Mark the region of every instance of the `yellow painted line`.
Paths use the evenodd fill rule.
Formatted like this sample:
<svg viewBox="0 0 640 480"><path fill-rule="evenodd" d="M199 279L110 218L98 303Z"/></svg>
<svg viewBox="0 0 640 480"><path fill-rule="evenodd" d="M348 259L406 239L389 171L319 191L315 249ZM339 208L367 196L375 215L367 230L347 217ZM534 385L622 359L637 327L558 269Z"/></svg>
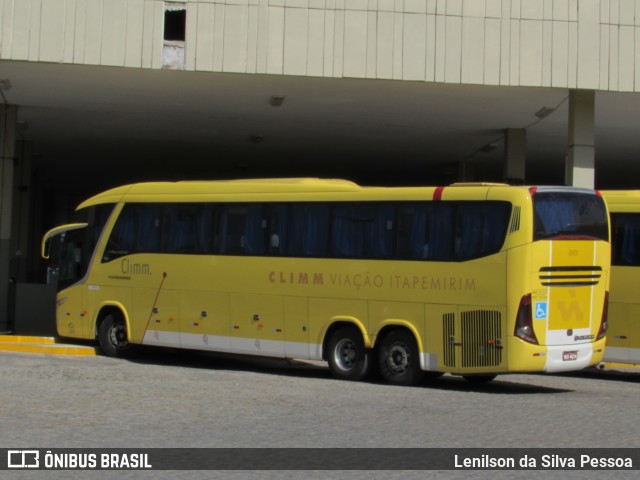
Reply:
<svg viewBox="0 0 640 480"><path fill-rule="evenodd" d="M51 344L56 344L55 338L51 337L30 336L12 335L0 335L0 343L26 343Z"/></svg>
<svg viewBox="0 0 640 480"><path fill-rule="evenodd" d="M79 356L93 356L97 355L95 348L63 345L44 345L11 343L13 344L0 344L0 351L17 353L40 354L60 355Z"/></svg>
<svg viewBox="0 0 640 480"><path fill-rule="evenodd" d="M58 339L51 337L32 336L10 335L0 335L0 351L22 353L59 355L80 356L94 356L98 354L97 347L78 345L57 343Z"/></svg>

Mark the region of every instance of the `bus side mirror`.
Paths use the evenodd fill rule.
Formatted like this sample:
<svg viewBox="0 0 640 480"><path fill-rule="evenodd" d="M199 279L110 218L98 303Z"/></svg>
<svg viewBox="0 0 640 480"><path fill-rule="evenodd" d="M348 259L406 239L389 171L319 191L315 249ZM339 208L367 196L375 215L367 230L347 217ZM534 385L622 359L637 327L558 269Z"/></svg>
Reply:
<svg viewBox="0 0 640 480"><path fill-rule="evenodd" d="M41 257L48 260L50 258L51 248L51 239L45 237L42 242L41 249Z"/></svg>
<svg viewBox="0 0 640 480"><path fill-rule="evenodd" d="M45 233L42 240L41 245L41 254L42 258L46 259L50 259L51 249L51 240L55 237L63 234L66 232L85 228L89 225L86 223L75 223L54 228Z"/></svg>

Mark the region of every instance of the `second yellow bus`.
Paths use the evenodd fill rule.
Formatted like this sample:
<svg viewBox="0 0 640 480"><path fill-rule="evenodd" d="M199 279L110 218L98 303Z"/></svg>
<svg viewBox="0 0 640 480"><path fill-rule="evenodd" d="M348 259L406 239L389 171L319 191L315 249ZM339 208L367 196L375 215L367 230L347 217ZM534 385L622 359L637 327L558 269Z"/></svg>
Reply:
<svg viewBox="0 0 640 480"><path fill-rule="evenodd" d="M640 191L602 191L611 215L612 247L611 285L608 321L609 325L604 361L634 364L640 364Z"/></svg>

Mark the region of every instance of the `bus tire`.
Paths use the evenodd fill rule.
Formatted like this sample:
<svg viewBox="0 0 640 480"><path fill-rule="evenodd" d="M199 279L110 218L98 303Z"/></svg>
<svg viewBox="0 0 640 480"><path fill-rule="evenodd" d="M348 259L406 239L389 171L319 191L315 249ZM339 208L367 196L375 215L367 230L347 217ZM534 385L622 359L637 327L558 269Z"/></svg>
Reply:
<svg viewBox="0 0 640 480"><path fill-rule="evenodd" d="M99 325L98 334L98 340L101 348L108 356L115 357L124 357L130 354L132 347L128 340L127 330L125 321L121 314L117 313L109 313Z"/></svg>
<svg viewBox="0 0 640 480"><path fill-rule="evenodd" d="M365 348L364 342L361 333L356 327L350 326L344 326L337 329L331 336L328 342L328 360L330 371L335 378L346 380L357 381L362 380L369 376L372 364L372 355L370 350Z"/></svg>
<svg viewBox="0 0 640 480"><path fill-rule="evenodd" d="M420 367L419 353L417 343L413 335L408 330L393 330L386 335L382 340L378 352L378 363L380 374L387 383L406 386L418 384L423 379L423 373Z"/></svg>

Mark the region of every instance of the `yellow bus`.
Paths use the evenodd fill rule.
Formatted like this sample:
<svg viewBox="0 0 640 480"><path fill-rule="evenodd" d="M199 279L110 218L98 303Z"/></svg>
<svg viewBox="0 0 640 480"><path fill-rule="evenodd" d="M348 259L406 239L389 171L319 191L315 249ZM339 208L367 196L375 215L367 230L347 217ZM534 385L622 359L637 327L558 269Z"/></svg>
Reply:
<svg viewBox="0 0 640 480"><path fill-rule="evenodd" d="M444 187L364 187L345 180L304 178L144 183L115 188L86 200L78 208L79 221L50 230L43 238L43 256L57 262L50 275L58 281L57 328L60 336L97 340L107 355L126 355L132 343L295 359L325 360L336 378L358 380L375 373L391 384L414 384L425 374L453 373L481 383L507 372L556 372L580 369L602 362L610 257L608 210L601 196L592 190L563 187L515 187L499 184L463 184Z"/></svg>
<svg viewBox="0 0 640 480"><path fill-rule="evenodd" d="M603 191L602 193L608 206L611 219L611 233L612 255L610 300L608 317L609 325L604 361L612 362L640 364L640 199L640 191Z"/></svg>

